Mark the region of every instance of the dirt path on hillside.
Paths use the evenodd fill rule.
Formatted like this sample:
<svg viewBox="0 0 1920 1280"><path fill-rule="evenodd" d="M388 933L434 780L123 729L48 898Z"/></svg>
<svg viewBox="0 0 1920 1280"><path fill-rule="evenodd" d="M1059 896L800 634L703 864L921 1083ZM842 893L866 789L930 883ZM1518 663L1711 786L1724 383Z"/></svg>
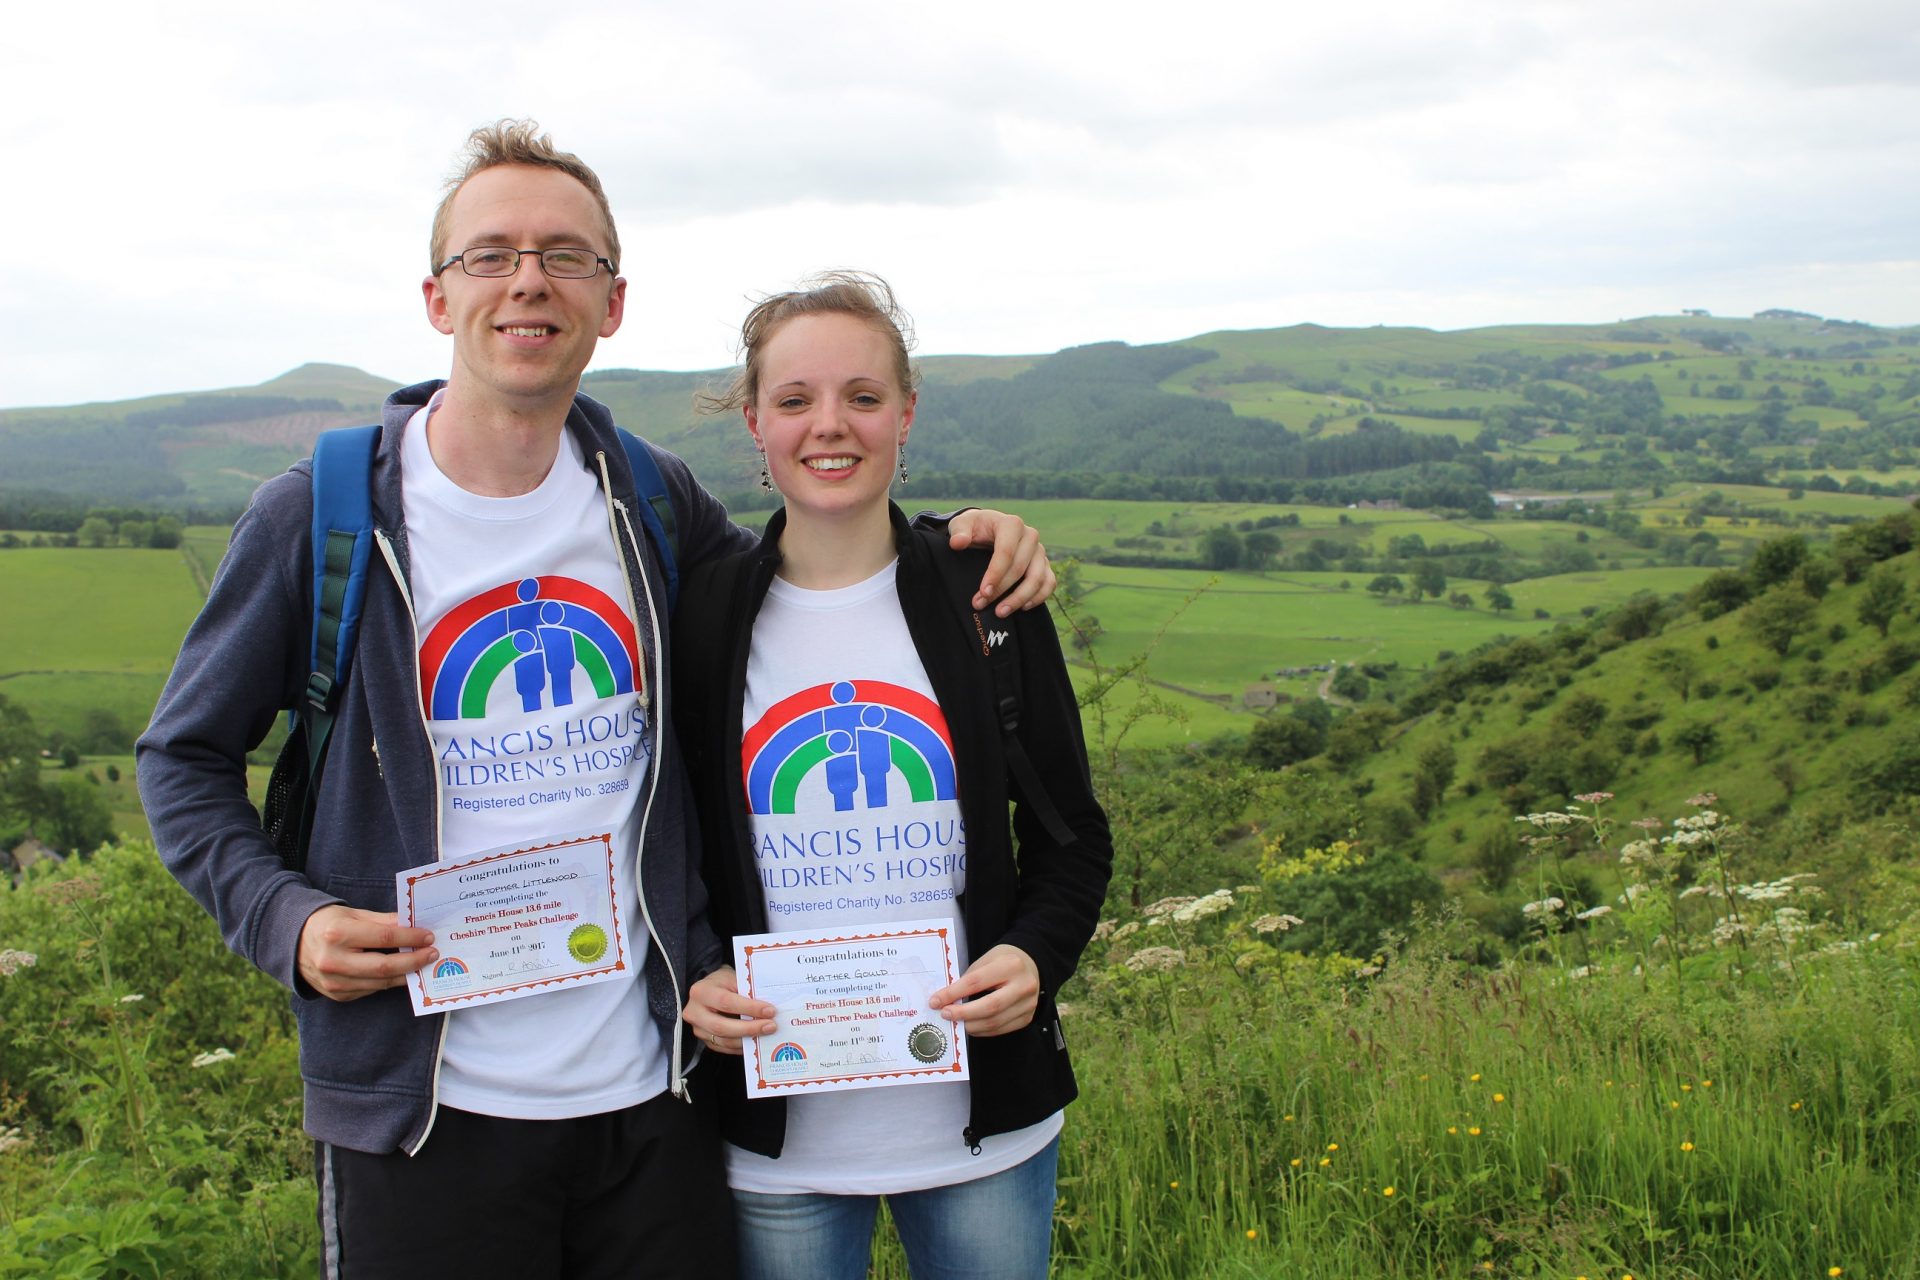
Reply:
<svg viewBox="0 0 1920 1280"><path fill-rule="evenodd" d="M1317 691L1321 700L1335 706L1344 707L1350 707L1354 705L1350 699L1332 692L1332 685L1338 670L1337 666L1332 670L1328 671L1324 676Z"/></svg>

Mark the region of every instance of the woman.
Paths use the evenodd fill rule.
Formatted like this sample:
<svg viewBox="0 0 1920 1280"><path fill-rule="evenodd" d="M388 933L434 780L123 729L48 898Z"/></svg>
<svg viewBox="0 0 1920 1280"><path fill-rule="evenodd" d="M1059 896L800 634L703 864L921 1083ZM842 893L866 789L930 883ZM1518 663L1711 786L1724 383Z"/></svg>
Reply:
<svg viewBox="0 0 1920 1280"><path fill-rule="evenodd" d="M914 533L888 497L893 476L906 480L905 448L917 405L903 319L884 281L836 273L761 302L743 324L744 369L721 406L738 406L783 503L757 549L689 576L676 614L676 714L698 793L705 877L722 934L843 927L946 915L956 918L961 977L932 995L931 1006L966 1029L972 1079L748 1101L739 1061L743 1037L773 1033L775 1006L740 996L729 968L694 983L684 1017L711 1051L700 1069L721 1103L745 1277L833 1280L865 1276L876 1206L886 1196L916 1277L1036 1277L1046 1275L1061 1111L1076 1092L1053 1002L1095 926L1112 863L1108 826L1091 790L1077 710L1049 616L971 614L943 584L944 541ZM766 744L769 723L808 699L837 706L847 731L823 734L820 765L783 805L749 797L747 756ZM887 764L886 744L860 728L885 724L886 701L915 701L948 729L954 787L912 787ZM1012 629L1020 657L1020 743L1039 774L1031 789L1012 782L984 640L993 628Z"/></svg>

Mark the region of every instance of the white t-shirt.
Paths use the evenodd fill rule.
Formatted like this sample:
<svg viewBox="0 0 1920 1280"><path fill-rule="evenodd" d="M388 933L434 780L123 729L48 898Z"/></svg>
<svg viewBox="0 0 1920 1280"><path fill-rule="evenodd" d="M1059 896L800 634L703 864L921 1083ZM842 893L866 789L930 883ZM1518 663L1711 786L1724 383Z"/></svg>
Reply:
<svg viewBox="0 0 1920 1280"><path fill-rule="evenodd" d="M818 592L775 579L755 623L747 672L741 752L758 874L773 931L952 916L960 968L971 961L958 899L966 888L966 848L951 737L898 605L894 564L861 584ZM915 1084L790 1098L783 1152L777 1160L729 1147L729 1183L737 1189L769 1193L887 1194L953 1184L1001 1172L1043 1149L1062 1127L1059 1114L1021 1131L985 1138L976 1157L960 1139L970 1113L969 1085L963 1082Z"/></svg>
<svg viewBox="0 0 1920 1280"><path fill-rule="evenodd" d="M427 444L426 422L441 402L438 394L407 425L402 454L403 493L422 688L440 790L440 856L443 860L579 833L613 833L616 906L633 962L624 978L449 1013L440 1069L439 1101L459 1109L500 1117L546 1119L605 1113L642 1102L666 1088L668 1070L659 1031L647 1011L640 966L648 942L637 896L635 860L651 750L648 653L653 639L636 633L633 604L598 485L570 431L547 477L529 494L505 498L482 497L461 489L440 471Z"/></svg>

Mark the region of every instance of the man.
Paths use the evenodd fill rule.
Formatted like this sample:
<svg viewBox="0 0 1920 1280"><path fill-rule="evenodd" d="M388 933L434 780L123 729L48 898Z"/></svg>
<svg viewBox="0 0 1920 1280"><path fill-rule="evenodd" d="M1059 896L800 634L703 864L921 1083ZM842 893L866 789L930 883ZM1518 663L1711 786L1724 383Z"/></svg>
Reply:
<svg viewBox="0 0 1920 1280"><path fill-rule="evenodd" d="M451 378L405 388L388 399L371 477L377 545L351 675L340 701L304 873L282 866L245 795L245 755L305 689L311 621L311 475L304 465L263 485L245 514L138 749L141 792L163 860L216 918L230 947L291 988L300 1026L306 1126L314 1138L326 1275L722 1275L731 1273L731 1217L711 1118L688 1103L684 1077L693 1051L678 1016L689 984L725 961L707 922L684 810L686 786L665 706L666 600L658 549L636 529L634 481L608 412L577 392L597 340L619 329L627 296L610 209L596 175L525 121L475 131L465 165L436 213L425 299L429 322L454 340ZM439 861L580 838L606 841L611 898L633 960L612 980L415 1017L404 984L446 954L430 932L396 923L394 874ZM752 543L673 455L653 449L678 515L681 561L689 566ZM954 538L997 542L983 593L1032 565L1007 607L1044 599L1053 578L1030 532L1010 517L975 511L953 522Z"/></svg>

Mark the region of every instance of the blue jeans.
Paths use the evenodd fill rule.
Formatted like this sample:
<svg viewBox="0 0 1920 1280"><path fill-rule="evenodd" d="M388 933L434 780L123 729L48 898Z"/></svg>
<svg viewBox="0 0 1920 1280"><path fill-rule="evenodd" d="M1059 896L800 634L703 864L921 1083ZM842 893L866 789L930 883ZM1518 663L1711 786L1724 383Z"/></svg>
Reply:
<svg viewBox="0 0 1920 1280"><path fill-rule="evenodd" d="M1058 1137L1020 1165L977 1180L885 1196L915 1280L1044 1280L1048 1273ZM735 1190L741 1280L862 1280L867 1274L879 1196L820 1194L767 1194Z"/></svg>

